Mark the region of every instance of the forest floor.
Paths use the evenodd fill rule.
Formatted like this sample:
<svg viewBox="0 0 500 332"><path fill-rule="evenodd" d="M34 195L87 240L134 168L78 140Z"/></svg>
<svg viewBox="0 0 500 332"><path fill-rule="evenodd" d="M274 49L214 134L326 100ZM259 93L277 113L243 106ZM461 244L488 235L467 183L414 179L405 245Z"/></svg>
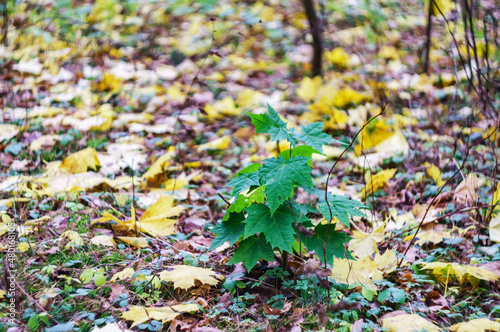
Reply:
<svg viewBox="0 0 500 332"><path fill-rule="evenodd" d="M498 155L499 72L500 56L497 10L488 2L465 1L457 14L451 1L436 1L431 32L429 62L425 69L427 10L420 1L327 1L318 13L324 27L323 77L310 78L312 50L308 22L300 1L151 1L115 0L75 1L6 1L9 15L6 46L0 46L0 259L0 330L17 331L290 331L487 331L500 331L500 250L500 196ZM275 250L273 260L257 259L249 272L246 264L230 262L239 242L212 247L213 227L221 222L232 199L229 183L240 169L275 156L290 147L286 140L271 143L269 135L256 132L249 114L266 114L268 103L292 129L323 120L325 132L338 142L323 146L323 154L313 154L311 173L315 188L365 204L364 215L333 223L336 232L351 236L345 248L356 260L337 257L325 268L320 257L297 242L288 257ZM314 207L317 199L300 189L294 199ZM319 213L307 214L313 225L329 224Z"/></svg>

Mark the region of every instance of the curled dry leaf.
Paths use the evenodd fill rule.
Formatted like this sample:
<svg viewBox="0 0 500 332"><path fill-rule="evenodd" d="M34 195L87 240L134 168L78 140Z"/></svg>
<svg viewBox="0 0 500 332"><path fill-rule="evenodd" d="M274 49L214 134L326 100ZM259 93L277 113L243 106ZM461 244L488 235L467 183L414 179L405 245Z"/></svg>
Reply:
<svg viewBox="0 0 500 332"><path fill-rule="evenodd" d="M278 316L289 311L291 308L292 303L290 302L286 302L286 300L282 309L279 309L271 308L266 304L268 303L263 303L264 311L265 314L270 315Z"/></svg>

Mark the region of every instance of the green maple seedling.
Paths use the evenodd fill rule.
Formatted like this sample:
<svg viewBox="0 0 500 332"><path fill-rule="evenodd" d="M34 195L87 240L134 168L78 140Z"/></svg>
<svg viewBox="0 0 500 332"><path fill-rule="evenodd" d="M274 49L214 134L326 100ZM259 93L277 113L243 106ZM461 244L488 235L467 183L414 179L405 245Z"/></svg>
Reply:
<svg viewBox="0 0 500 332"><path fill-rule="evenodd" d="M272 262L275 250L288 253L298 248L299 241L310 251L314 251L323 263L332 264L334 257L345 257L344 244L351 239L346 233L336 231L333 224L328 232L328 224L319 224L315 226L306 215L320 212L326 220L331 220L331 214L349 228L349 216L365 216L359 209L367 207L345 196L336 196L328 193L328 204L323 191L314 187L311 175L311 157L313 153L323 154L322 146L338 142L323 131L324 122L315 122L301 127L301 132L293 128L287 128L287 124L282 120L272 107L268 105L268 114L249 114L257 133L269 133L272 141L286 140L291 144L291 149L281 152L278 157L264 160L262 164L255 163L239 171L228 184L232 189L233 202L229 207L221 223L217 224L211 231L217 235L213 241L210 249L215 249L227 241L232 247L238 241L238 248L229 263L234 264L242 261L249 272L261 258ZM314 207L293 201L295 191L299 186L309 193L318 197L318 204ZM298 145L299 141L303 141L306 145Z"/></svg>

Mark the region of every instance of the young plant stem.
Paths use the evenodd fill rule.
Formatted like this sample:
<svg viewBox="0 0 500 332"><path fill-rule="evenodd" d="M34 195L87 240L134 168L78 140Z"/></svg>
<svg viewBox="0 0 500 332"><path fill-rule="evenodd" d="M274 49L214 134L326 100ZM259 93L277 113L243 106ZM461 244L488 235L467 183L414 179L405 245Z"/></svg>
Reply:
<svg viewBox="0 0 500 332"><path fill-rule="evenodd" d="M288 267L288 256L289 256L287 251L283 250L282 253L282 267L283 271L287 271Z"/></svg>
<svg viewBox="0 0 500 332"><path fill-rule="evenodd" d="M370 119L362 126L356 134L347 148L345 148L328 172L327 177L324 193L325 193L325 200L329 209L330 217L323 247L324 261L324 265L325 269L327 268L326 257L326 249L327 241L329 234L333 217L333 212L330 204L328 200L328 184L333 171L338 163L346 152L350 149L356 140L359 135L362 131L367 126L374 120L385 113L387 109L387 102L386 102L381 112Z"/></svg>

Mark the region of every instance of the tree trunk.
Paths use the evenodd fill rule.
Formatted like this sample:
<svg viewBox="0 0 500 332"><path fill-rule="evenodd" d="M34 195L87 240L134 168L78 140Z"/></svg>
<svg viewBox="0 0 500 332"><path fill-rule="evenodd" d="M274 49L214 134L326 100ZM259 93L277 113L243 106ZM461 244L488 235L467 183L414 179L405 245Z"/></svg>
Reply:
<svg viewBox="0 0 500 332"><path fill-rule="evenodd" d="M309 24L312 37L313 37L313 47L312 72L312 77L318 76L322 76L322 56L323 48L322 29L322 25L320 20L316 14L314 7L314 0L302 0L302 1Z"/></svg>
<svg viewBox="0 0 500 332"><path fill-rule="evenodd" d="M432 14L433 0L429 0L429 4L427 20L426 39L425 50L425 54L423 70L424 73L429 73L430 50L431 46L431 42L432 20Z"/></svg>

